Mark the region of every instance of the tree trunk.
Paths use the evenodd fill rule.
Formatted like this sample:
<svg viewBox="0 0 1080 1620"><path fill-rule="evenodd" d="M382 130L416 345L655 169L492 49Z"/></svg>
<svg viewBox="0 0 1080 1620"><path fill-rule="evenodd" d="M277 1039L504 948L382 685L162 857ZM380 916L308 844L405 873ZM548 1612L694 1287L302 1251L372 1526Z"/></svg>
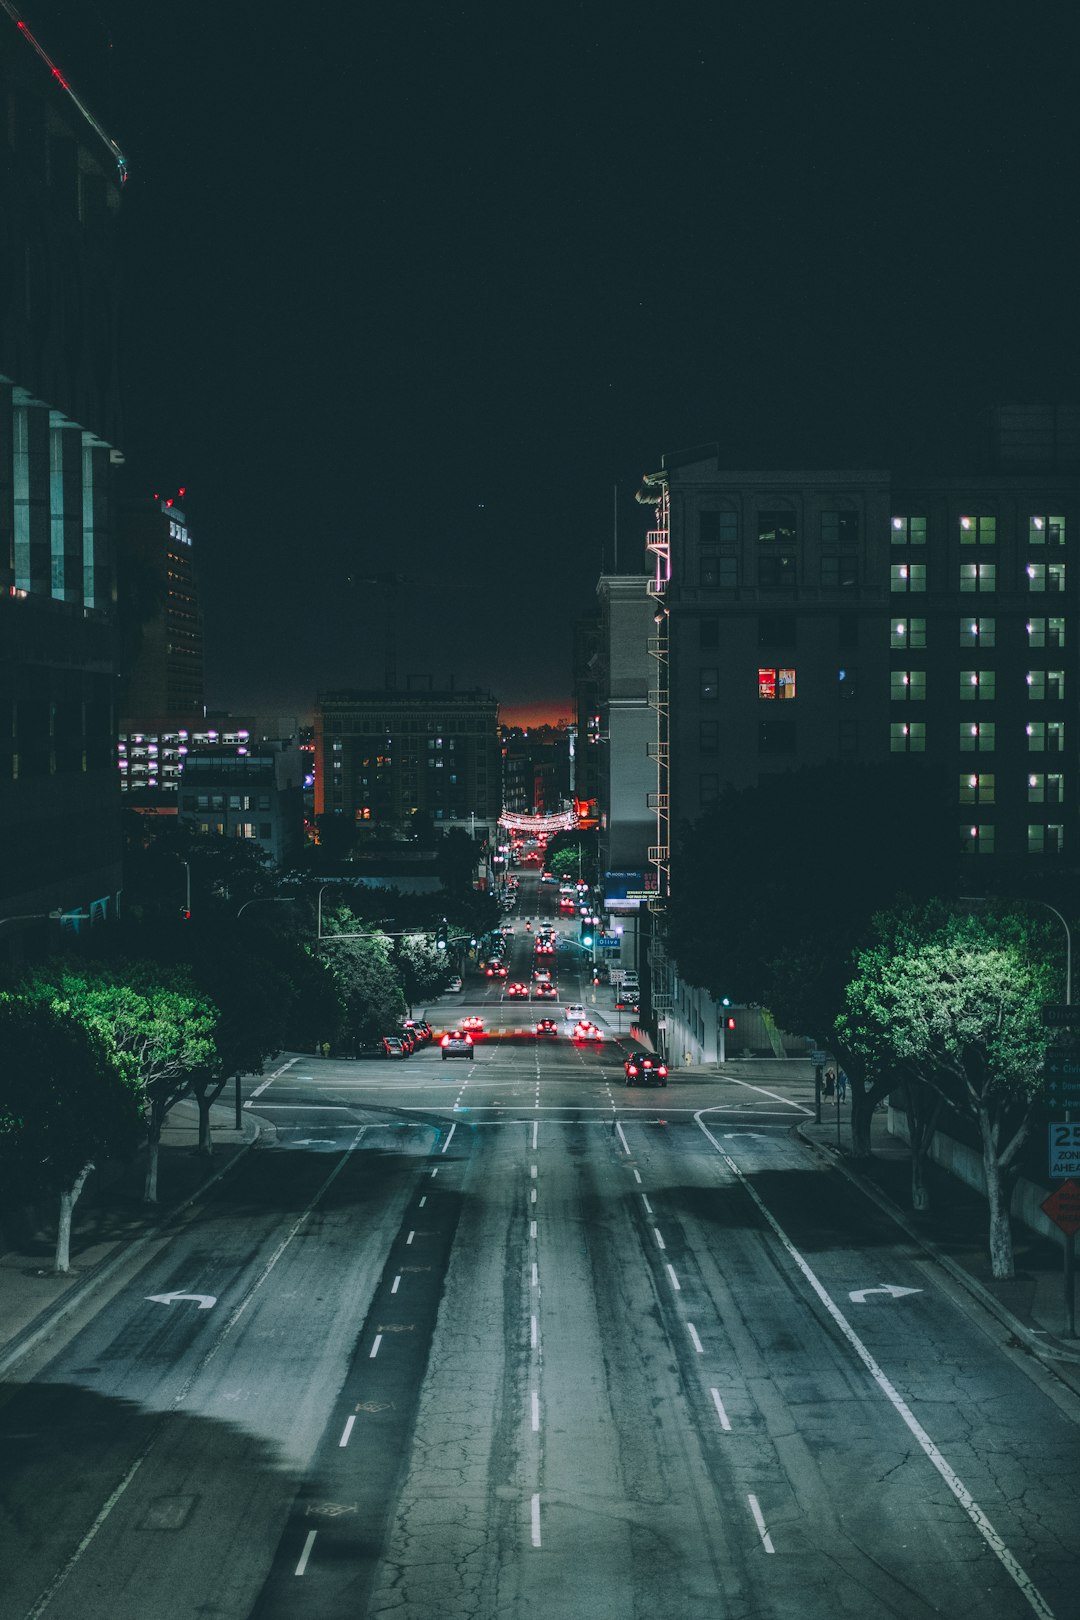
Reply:
<svg viewBox="0 0 1080 1620"><path fill-rule="evenodd" d="M927 1087L920 1081L910 1077L904 1087L905 1112L907 1116L911 1157L911 1197L913 1211L927 1211L930 1207L930 1191L926 1175L930 1148L935 1135L941 1107L941 1098L927 1096Z"/></svg>
<svg viewBox="0 0 1080 1620"><path fill-rule="evenodd" d="M160 1136L163 1119L162 1113L158 1106L152 1104L148 1128L148 1153L144 1195L144 1202L155 1204L158 1202L157 1186Z"/></svg>
<svg viewBox="0 0 1080 1620"><path fill-rule="evenodd" d="M70 1269L70 1240L73 1210L89 1175L94 1169L93 1162L87 1162L80 1171L70 1189L62 1191L59 1196L59 1214L54 1264L55 1273L67 1274Z"/></svg>
<svg viewBox="0 0 1080 1620"><path fill-rule="evenodd" d="M212 1156L212 1143L211 1138L210 1115L213 1100L204 1092L199 1092L196 1097L199 1117L199 1128L198 1151L208 1158Z"/></svg>
<svg viewBox="0 0 1080 1620"><path fill-rule="evenodd" d="M983 1105L978 1108L978 1122L982 1141L984 1170L989 1208L989 1244L992 1274L996 1278L1003 1279L1012 1278L1015 1272L1009 1206L1009 1195L1005 1177L999 1161L994 1133L988 1111Z"/></svg>
<svg viewBox="0 0 1080 1620"><path fill-rule="evenodd" d="M851 1115L851 1138L852 1156L854 1160L867 1160L871 1158L871 1149L870 1130L874 1104L861 1088L853 1085L851 1091L852 1104Z"/></svg>

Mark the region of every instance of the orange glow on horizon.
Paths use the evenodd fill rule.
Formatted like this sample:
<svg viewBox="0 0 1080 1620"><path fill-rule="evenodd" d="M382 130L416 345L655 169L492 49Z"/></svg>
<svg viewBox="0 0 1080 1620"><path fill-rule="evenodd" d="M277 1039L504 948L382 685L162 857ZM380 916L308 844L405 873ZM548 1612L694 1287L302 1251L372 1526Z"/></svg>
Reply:
<svg viewBox="0 0 1080 1620"><path fill-rule="evenodd" d="M530 728L546 725L557 726L561 721L568 723L567 711L569 706L563 707L550 702L546 703L537 702L529 704L500 705L500 722L504 725L515 727Z"/></svg>

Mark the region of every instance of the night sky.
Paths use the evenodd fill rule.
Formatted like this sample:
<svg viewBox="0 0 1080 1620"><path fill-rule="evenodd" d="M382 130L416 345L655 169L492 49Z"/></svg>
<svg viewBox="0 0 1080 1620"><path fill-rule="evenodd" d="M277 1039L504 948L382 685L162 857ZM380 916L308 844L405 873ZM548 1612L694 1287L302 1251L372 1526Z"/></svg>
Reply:
<svg viewBox="0 0 1080 1620"><path fill-rule="evenodd" d="M132 170L123 210L125 449L137 491L183 486L203 582L211 705L309 711L318 689L382 682L382 609L348 579L395 570L407 577L397 608L398 671L492 688L507 710L569 714L571 622L592 605L599 568L611 565L616 490L621 568L638 567L646 520L632 492L665 452L718 439L728 465L911 466L974 461L977 413L994 401L1077 398L1077 10L1072 4L1002 5L609 4L251 4L241 0L22 0L21 11L127 153Z"/></svg>

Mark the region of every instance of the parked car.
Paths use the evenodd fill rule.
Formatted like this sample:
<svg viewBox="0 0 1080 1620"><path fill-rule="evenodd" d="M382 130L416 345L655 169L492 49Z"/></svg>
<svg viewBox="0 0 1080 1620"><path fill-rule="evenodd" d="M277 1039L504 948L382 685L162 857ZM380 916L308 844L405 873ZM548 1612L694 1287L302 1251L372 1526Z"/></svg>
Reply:
<svg viewBox="0 0 1080 1620"><path fill-rule="evenodd" d="M668 1082L668 1068L659 1058L647 1053L633 1054L625 1060L624 1065L627 1086L634 1085L654 1085L666 1087Z"/></svg>
<svg viewBox="0 0 1080 1620"><path fill-rule="evenodd" d="M455 974L450 977L446 985L446 993L460 993L463 988L463 982L460 976Z"/></svg>
<svg viewBox="0 0 1080 1620"><path fill-rule="evenodd" d="M398 1036L389 1036L382 1038L387 1057L403 1058L409 1055L409 1050L404 1040Z"/></svg>
<svg viewBox="0 0 1080 1620"><path fill-rule="evenodd" d="M475 1053L472 1035L462 1029L446 1032L442 1037L440 1043L442 1060L452 1057L463 1057L474 1060Z"/></svg>
<svg viewBox="0 0 1080 1620"><path fill-rule="evenodd" d="M403 1047L406 1055L411 1055L416 1049L419 1044L418 1039L412 1031L407 1028L403 1028L398 1034L397 1039L399 1039Z"/></svg>
<svg viewBox="0 0 1080 1620"><path fill-rule="evenodd" d="M404 1027L411 1032L419 1044L428 1044L433 1038L432 1026L426 1021L418 1019L410 1019L405 1021Z"/></svg>

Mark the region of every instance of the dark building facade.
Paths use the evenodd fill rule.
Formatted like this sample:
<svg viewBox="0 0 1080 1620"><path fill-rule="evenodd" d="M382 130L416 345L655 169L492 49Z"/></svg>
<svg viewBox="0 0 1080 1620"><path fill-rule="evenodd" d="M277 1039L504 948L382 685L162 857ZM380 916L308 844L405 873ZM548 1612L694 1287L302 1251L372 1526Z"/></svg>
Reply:
<svg viewBox="0 0 1080 1620"><path fill-rule="evenodd" d="M205 710L203 639L193 542L184 510L173 499L156 496L141 502L124 502L118 516L118 566L122 595L138 596L151 611L130 631L137 644L123 682L120 711L129 731L152 716L173 718L179 728L203 717Z"/></svg>
<svg viewBox="0 0 1080 1620"><path fill-rule="evenodd" d="M5 112L0 131L0 807L8 859L0 873L0 918L33 917L58 910L96 919L107 914L121 885L119 795L115 762L115 659L114 480L120 431L116 362L115 228L122 178L114 149L85 119L7 16L1 17L0 90Z"/></svg>
<svg viewBox="0 0 1080 1620"><path fill-rule="evenodd" d="M403 835L427 820L436 827L461 826L476 832L482 825L492 837L501 809L501 778L497 699L485 692L421 690L331 692L319 696L315 718L315 815L341 815L358 827Z"/></svg>
<svg viewBox="0 0 1080 1620"><path fill-rule="evenodd" d="M304 770L300 746L295 741L234 746L224 743L195 745L184 758L178 805L179 818L200 833L236 838L258 843L280 867L297 857L303 844L304 824L303 786Z"/></svg>

